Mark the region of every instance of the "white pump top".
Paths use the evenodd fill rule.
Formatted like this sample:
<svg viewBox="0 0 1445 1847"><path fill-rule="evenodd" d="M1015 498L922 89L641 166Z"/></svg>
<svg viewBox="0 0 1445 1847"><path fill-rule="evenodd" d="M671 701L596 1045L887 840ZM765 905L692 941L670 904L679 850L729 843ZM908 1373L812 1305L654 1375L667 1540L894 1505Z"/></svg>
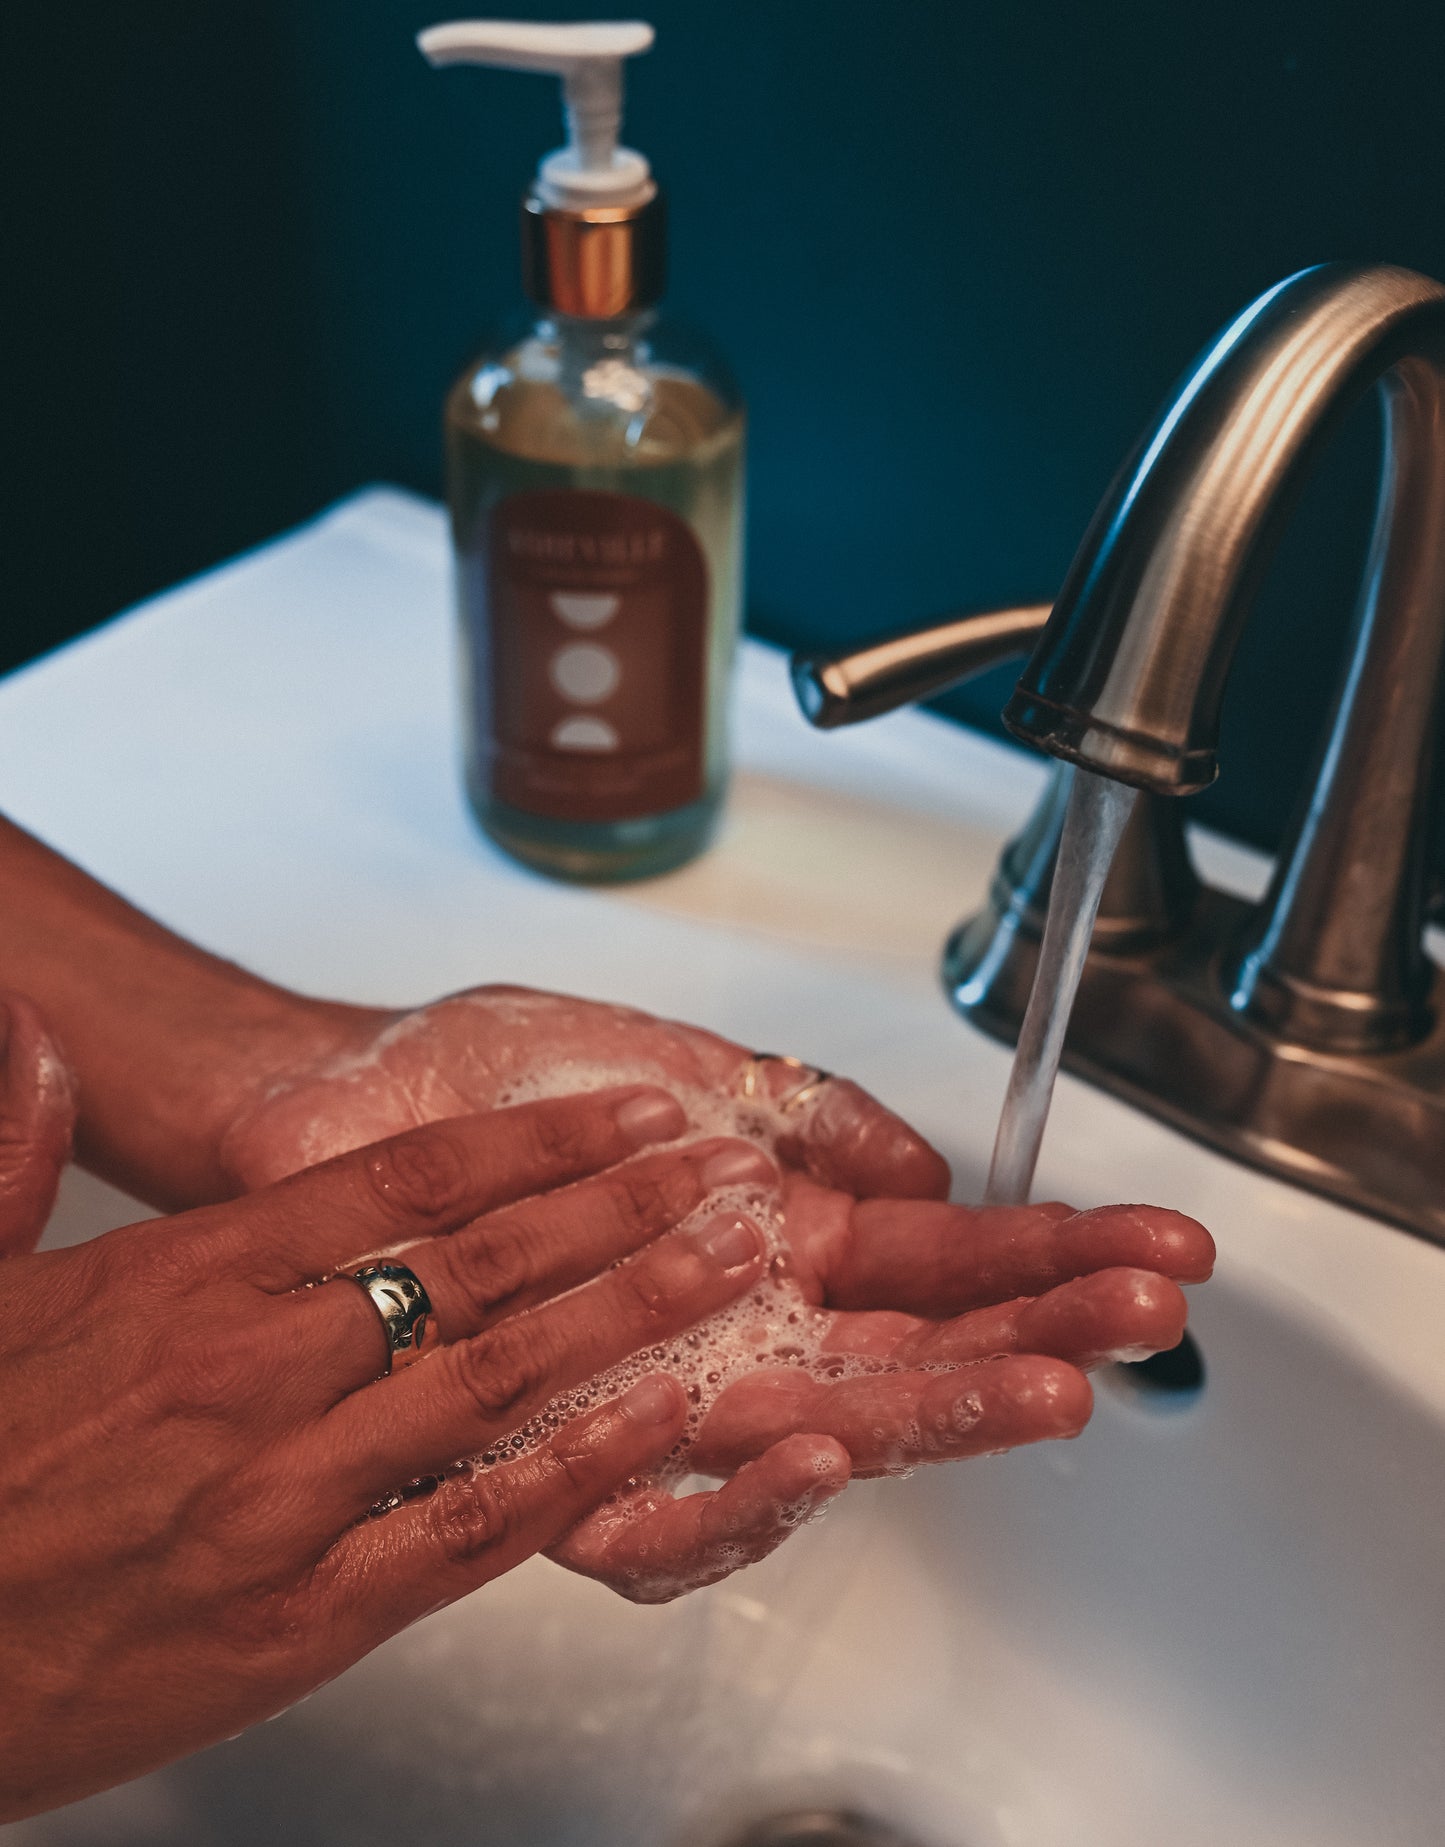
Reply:
<svg viewBox="0 0 1445 1847"><path fill-rule="evenodd" d="M550 24L477 19L437 25L418 34L418 47L434 66L471 62L503 69L546 72L562 78L569 146L546 155L539 165L536 187L547 205L576 209L597 205L633 206L644 203L656 192L645 157L617 144L622 112L622 60L650 49L655 35L651 25L641 22Z"/></svg>

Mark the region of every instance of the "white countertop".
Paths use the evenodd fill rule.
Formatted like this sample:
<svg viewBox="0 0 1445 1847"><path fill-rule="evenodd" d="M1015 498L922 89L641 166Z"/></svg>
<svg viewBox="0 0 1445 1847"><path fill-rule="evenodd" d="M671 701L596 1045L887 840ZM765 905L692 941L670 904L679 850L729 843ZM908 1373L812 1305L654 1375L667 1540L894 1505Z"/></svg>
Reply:
<svg viewBox="0 0 1445 1847"><path fill-rule="evenodd" d="M491 979L567 989L651 1007L851 1073L917 1122L952 1159L960 1197L981 1186L1008 1055L951 1015L937 987L937 955L946 930L980 902L1002 838L1024 818L1044 772L1021 753L916 711L830 737L811 731L794 709L780 654L753 643L743 649L737 698L737 783L722 842L701 862L640 886L587 889L552 884L512 864L482 838L468 816L456 768L449 571L444 516L430 503L379 488L352 497L309 526L168 593L0 683L0 807L169 924L279 982L360 1001L399 1003ZM1038 1189L1081 1202L1145 1198L1197 1213L1221 1241L1221 1276L1289 1300L1294 1313L1329 1323L1414 1395L1445 1411L1445 1251L1226 1162L1070 1078L1061 1079ZM90 1182L74 1181L62 1201L63 1236L117 1222L124 1204ZM1214 876L1251 888L1263 874L1258 857L1206 839L1199 856Z"/></svg>

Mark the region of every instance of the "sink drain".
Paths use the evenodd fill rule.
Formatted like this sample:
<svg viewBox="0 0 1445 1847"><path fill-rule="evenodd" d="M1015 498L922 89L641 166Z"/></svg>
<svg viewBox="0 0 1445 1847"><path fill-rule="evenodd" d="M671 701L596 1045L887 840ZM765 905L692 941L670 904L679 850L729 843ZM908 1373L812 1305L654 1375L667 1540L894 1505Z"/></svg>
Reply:
<svg viewBox="0 0 1445 1847"><path fill-rule="evenodd" d="M916 1847L914 1843L890 1827L871 1818L851 1811L807 1810L772 1817L758 1823L726 1843L724 1847Z"/></svg>
<svg viewBox="0 0 1445 1847"><path fill-rule="evenodd" d="M1115 1382L1131 1389L1139 1400L1161 1404L1190 1402L1199 1396L1205 1385L1205 1367L1202 1353L1191 1335L1187 1331L1176 1347L1139 1361L1121 1363L1112 1368L1112 1376Z"/></svg>

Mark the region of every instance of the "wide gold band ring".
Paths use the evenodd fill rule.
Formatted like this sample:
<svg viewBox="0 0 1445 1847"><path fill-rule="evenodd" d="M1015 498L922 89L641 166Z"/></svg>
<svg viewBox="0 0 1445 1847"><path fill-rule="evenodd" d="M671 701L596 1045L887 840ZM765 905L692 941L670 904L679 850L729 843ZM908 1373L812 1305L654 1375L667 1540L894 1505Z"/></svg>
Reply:
<svg viewBox="0 0 1445 1847"><path fill-rule="evenodd" d="M388 1347L387 1373L404 1369L428 1352L434 1343L433 1309L423 1284L408 1267L395 1263L378 1263L338 1274L361 1288L377 1312L386 1335Z"/></svg>
<svg viewBox="0 0 1445 1847"><path fill-rule="evenodd" d="M752 1053L742 1072L738 1092L743 1099L764 1101L783 1113L798 1110L813 1099L823 1086L833 1081L833 1074L788 1055L758 1051ZM795 1087L782 1096L775 1096L765 1082L762 1070L764 1064L783 1065L798 1076Z"/></svg>

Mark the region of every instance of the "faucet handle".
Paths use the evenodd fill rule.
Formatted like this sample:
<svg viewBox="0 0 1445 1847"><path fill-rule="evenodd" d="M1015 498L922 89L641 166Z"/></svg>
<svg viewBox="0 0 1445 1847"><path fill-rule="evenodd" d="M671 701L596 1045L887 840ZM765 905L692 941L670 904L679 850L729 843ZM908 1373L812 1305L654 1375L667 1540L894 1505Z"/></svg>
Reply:
<svg viewBox="0 0 1445 1847"><path fill-rule="evenodd" d="M932 697L1008 659L1028 654L1047 622L1052 604L1039 602L953 615L918 631L870 640L838 655L799 653L792 656L791 677L799 705L811 724L820 729L832 729L880 716L899 707Z"/></svg>

